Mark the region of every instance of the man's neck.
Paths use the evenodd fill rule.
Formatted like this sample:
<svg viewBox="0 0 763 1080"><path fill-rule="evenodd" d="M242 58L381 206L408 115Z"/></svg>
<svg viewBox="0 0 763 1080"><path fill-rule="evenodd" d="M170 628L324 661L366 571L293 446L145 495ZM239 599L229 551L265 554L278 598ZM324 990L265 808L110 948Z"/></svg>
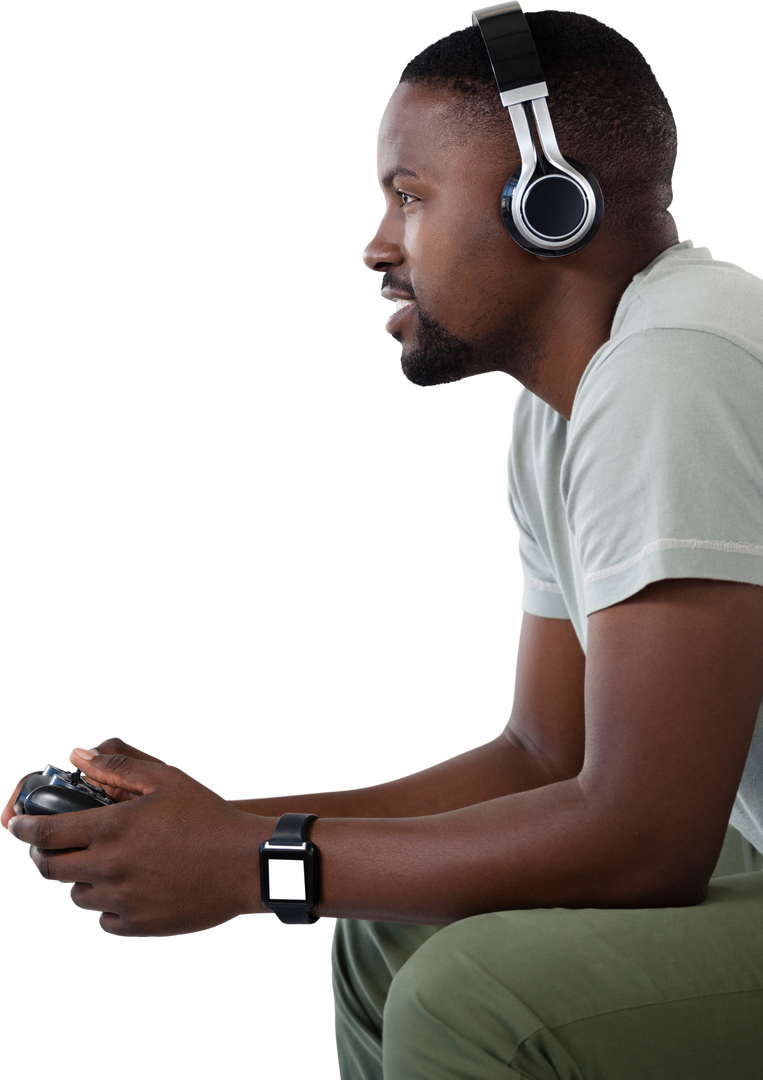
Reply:
<svg viewBox="0 0 763 1080"><path fill-rule="evenodd" d="M570 419L577 389L586 368L597 351L610 337L613 320L622 295L637 273L643 270L666 249L679 241L674 232L660 241L632 252L629 258L613 246L611 258L602 257L602 253L582 266L578 265L558 277L556 284L539 311L536 325L540 326L538 359L522 382L529 390L548 404L566 419Z"/></svg>

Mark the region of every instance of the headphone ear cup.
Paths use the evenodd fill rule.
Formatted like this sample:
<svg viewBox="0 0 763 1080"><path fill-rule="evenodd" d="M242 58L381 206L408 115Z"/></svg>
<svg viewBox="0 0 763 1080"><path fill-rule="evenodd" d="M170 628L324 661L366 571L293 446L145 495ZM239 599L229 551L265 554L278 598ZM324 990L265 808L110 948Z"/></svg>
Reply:
<svg viewBox="0 0 763 1080"><path fill-rule="evenodd" d="M590 226L582 235L576 231L578 225L586 216L586 202L580 186L572 179L557 171L537 174L525 190L523 205L520 212L526 227L543 239L563 241L566 236L570 236L570 244L561 243L559 248L550 249L533 244L517 227L512 210L521 169L517 169L507 180L502 193L501 212L504 225L511 236L524 250L546 258L561 257L578 251L590 241L598 230L603 214L603 199L600 187L593 174L576 160L566 157L567 162L589 182L595 197L595 216Z"/></svg>

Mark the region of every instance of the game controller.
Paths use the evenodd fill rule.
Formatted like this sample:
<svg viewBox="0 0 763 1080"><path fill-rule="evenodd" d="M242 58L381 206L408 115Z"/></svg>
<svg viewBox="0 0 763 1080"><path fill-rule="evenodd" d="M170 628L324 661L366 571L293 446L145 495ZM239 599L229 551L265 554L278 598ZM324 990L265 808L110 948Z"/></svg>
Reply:
<svg viewBox="0 0 763 1080"><path fill-rule="evenodd" d="M112 804L116 801L109 797L102 788L90 783L82 777L79 768L70 773L48 765L43 771L30 774L24 781L13 808L16 815L50 815L94 808Z"/></svg>

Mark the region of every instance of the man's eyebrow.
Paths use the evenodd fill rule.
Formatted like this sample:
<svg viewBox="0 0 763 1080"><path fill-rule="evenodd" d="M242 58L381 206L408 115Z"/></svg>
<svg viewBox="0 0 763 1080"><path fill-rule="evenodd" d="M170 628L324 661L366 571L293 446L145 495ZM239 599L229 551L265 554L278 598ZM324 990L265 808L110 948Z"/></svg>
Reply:
<svg viewBox="0 0 763 1080"><path fill-rule="evenodd" d="M413 170L409 168L401 166L396 166L387 171L381 179L381 186L386 189L391 187L396 177L409 177L419 179L419 175Z"/></svg>

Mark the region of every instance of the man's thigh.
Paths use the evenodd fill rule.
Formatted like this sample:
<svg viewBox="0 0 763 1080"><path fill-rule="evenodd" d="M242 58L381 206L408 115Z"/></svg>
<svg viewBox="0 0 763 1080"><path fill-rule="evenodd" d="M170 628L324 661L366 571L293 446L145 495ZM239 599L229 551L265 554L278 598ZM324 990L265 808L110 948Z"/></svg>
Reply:
<svg viewBox="0 0 763 1080"><path fill-rule="evenodd" d="M383 1036L390 1055L395 1044L404 1056L404 1039L396 1036L396 1008L386 1006L390 988L396 979L396 994L401 1003L407 994L415 994L418 969L402 974L406 965L434 935L454 932L459 923L450 928L417 926L401 923L336 919L333 928L330 951L330 974L338 1076L344 1080L381 1080L383 1073L381 1047ZM556 985L563 987L570 985L570 977L565 981L564 968L585 972L575 978L586 984L614 970L614 963L586 962L584 940L579 939L573 950L579 959L571 965L565 958L565 941L555 963L550 941L543 937L534 955L530 950L530 965L544 963L544 975L540 982L551 995ZM763 869L763 856L729 826L715 875L734 875ZM472 983L480 985L482 967L471 970L468 962L461 957L461 969L454 972L439 960L439 970L443 970L439 988L445 996L453 998L457 1010L462 999L470 1000ZM493 933L477 933L479 947L490 952L497 941L504 949L510 936L522 949L523 919L537 915L542 919L553 913L507 913L502 914L510 920L493 926ZM757 908L753 914L755 930L750 930L748 942L744 928L730 934L733 948L738 948L741 940L742 964L752 960L760 980L761 954L760 925L763 920L760 896ZM744 1003L740 997L734 1000L737 990L718 1011L711 1010L710 1029L720 1024L724 1031L724 1045L733 1031L739 1005ZM682 972L695 947L695 942L684 948L679 959L669 959L676 950L673 945L671 932L661 930L662 938L667 934L668 940L664 955L656 957L658 971L673 963ZM499 1033L505 1025L500 1009L506 997L506 988L498 982L492 982L498 998L491 1010L498 1010L496 1023ZM415 1076L409 1067L396 1064L386 1075L397 1080L408 1080ZM720 971L734 970L733 954L720 944ZM452 1076L466 1076L471 1080L477 1080L480 1074L469 1072L443 1072L438 1065L433 1073L439 1080ZM713 965L712 957L697 961L700 970L695 979L693 972L687 972L686 979L693 985L702 982L702 963ZM486 1071L484 1076L506 1078L519 1076L507 1066L500 1065L501 1071ZM750 1008L759 1015L762 1008L759 989L752 995ZM677 1024L680 1009L677 1003L673 1019L664 1010L662 1024ZM437 1030L429 1038L435 1062L440 1042ZM713 881L707 903L717 897L732 898L723 893L717 893L719 882ZM648 946L659 938L647 923L645 931ZM420 976L423 987L428 985L428 960ZM733 1016L729 1025L723 1026L724 1009L732 1010ZM611 1080L605 1074L593 1074L588 1080ZM623 1018L631 1028L636 1017L629 1013ZM618 940L630 931L625 927L614 933ZM496 1068L488 1053L487 1070ZM695 908L678 908L676 912L695 912ZM627 913L603 913L606 918ZM702 1009L695 1003L694 1011L698 1016ZM653 1079L648 1072L639 1080ZM443 946L445 957L449 956L449 947ZM647 953L655 955L655 948L651 945ZM553 939L565 936L560 929ZM523 1053L529 1053L533 1044L528 1044ZM693 921L685 923L687 927L696 926ZM640 945L634 950L638 960ZM669 1080L679 1080L679 1075L673 1075ZM616 1026L613 1013L612 1031ZM726 1070L720 1069L719 1076L723 1076ZM527 1072L526 1077L535 1077L531 1072ZM511 923L513 915L520 917ZM485 1015L492 1013L488 1006ZM570 912L573 917L580 913Z"/></svg>
<svg viewBox="0 0 763 1080"><path fill-rule="evenodd" d="M384 1013L383 1080L506 1080L510 1077L543 1080L758 1080L763 1073L763 874L752 873L713 880L706 901L692 908L622 910L568 909L504 912L478 916L453 924L426 940L394 977Z"/></svg>
<svg viewBox="0 0 763 1080"><path fill-rule="evenodd" d="M392 981L416 950L441 928L437 927L357 920L338 920L335 931L332 960L337 1044L341 1080L382 1080L382 1038L384 1010Z"/></svg>

